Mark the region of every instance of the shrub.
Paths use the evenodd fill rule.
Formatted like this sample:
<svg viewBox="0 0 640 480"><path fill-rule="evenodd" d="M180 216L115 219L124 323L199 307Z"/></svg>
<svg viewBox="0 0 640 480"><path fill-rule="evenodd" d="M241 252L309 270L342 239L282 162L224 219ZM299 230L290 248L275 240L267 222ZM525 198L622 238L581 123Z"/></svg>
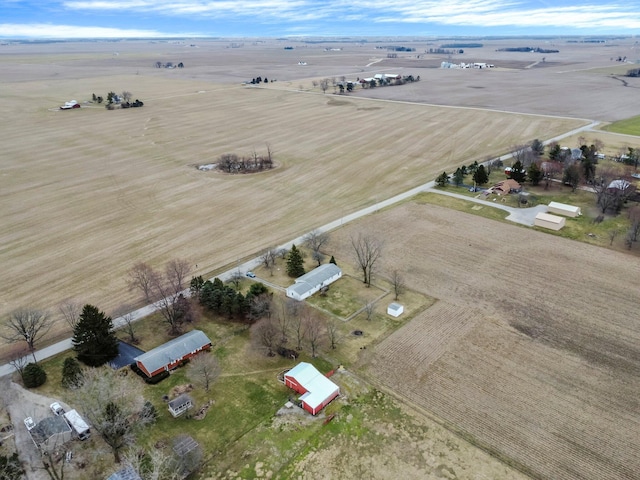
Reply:
<svg viewBox="0 0 640 480"><path fill-rule="evenodd" d="M29 363L24 370L23 379L25 387L30 388L34 388L38 387L42 385L46 382L47 377L46 373L43 368L39 365L34 363Z"/></svg>
<svg viewBox="0 0 640 480"><path fill-rule="evenodd" d="M80 364L76 358L72 357L67 357L63 364L62 374L62 378L61 383L64 388L75 388L79 387L82 383L83 376L82 375L82 369Z"/></svg>

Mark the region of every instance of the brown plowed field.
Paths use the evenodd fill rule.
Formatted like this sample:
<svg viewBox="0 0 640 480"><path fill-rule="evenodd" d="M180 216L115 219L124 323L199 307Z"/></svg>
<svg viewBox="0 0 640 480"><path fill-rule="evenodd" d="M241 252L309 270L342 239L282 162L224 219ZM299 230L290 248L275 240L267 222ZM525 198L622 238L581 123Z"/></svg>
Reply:
<svg viewBox="0 0 640 480"><path fill-rule="evenodd" d="M108 69L86 67L78 78L80 66L98 60L83 53L69 53L63 60L68 66L41 64L41 58L0 57L0 81L2 104L3 159L0 169L0 263L4 269L0 285L0 318L17 307L28 305L55 311L58 303L69 296L111 312L121 304L136 302L136 295L126 289L126 273L136 261L144 261L160 268L173 257L190 260L196 274L207 274L286 241L344 215L428 181L446 169L508 151L512 145L536 138L547 138L583 125L583 121L426 106L236 85L216 85L200 80L164 77L169 72L153 67L149 56L139 74L120 74L125 67L114 68L114 75L103 75ZM223 153L264 154L269 143L278 168L264 174L227 176L213 172L199 172L195 165L215 162ZM88 100L92 94L126 89L146 103L143 108L109 111L96 104L85 104L79 109L60 111L57 106L69 99ZM11 67L17 65L28 80L19 81Z"/></svg>
<svg viewBox="0 0 640 480"><path fill-rule="evenodd" d="M640 323L636 314L640 298L636 280L639 266L637 258L537 232L417 202L379 213L336 233L333 240L347 250L350 235L358 231L373 232L385 241L383 272L398 268L405 273L409 286L441 300L381 343L369 356L368 375L440 418L444 424L532 475L550 479L640 479L640 457L636 454L640 426Z"/></svg>

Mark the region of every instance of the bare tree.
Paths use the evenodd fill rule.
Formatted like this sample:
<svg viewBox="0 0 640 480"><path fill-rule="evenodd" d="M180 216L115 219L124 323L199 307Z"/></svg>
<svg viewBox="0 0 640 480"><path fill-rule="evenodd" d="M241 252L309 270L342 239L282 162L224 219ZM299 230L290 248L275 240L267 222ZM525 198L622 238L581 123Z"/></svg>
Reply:
<svg viewBox="0 0 640 480"><path fill-rule="evenodd" d="M611 247L616 237L621 233L619 229L612 229L608 231L608 236L610 241L610 245Z"/></svg>
<svg viewBox="0 0 640 480"><path fill-rule="evenodd" d="M391 283L394 293L394 300L398 300L399 296L405 292L406 286L403 275L397 270L393 270L390 279Z"/></svg>
<svg viewBox="0 0 640 480"><path fill-rule="evenodd" d="M319 267L326 256L320 250L330 241L330 237L328 232L322 232L319 230L314 230L303 237L303 244L311 250L313 260L317 262Z"/></svg>
<svg viewBox="0 0 640 480"><path fill-rule="evenodd" d="M58 307L61 314L66 323L74 330L80 316L81 311L82 313L83 304L73 299L67 299L62 302Z"/></svg>
<svg viewBox="0 0 640 480"><path fill-rule="evenodd" d="M146 301L153 304L160 313L165 321L169 325L172 336L180 333L183 323L192 320L192 313L190 301L184 296L190 271L190 264L184 260L171 260L166 266L164 275L160 274L144 263L138 263L129 271L130 286L138 290L143 294Z"/></svg>
<svg viewBox="0 0 640 480"><path fill-rule="evenodd" d="M158 273L149 265L143 262L138 262L129 270L128 275L129 275L128 284L130 289L140 291L146 301L152 303L155 299L153 285L158 281L157 279Z"/></svg>
<svg viewBox="0 0 640 480"><path fill-rule="evenodd" d="M314 359L317 355L317 352L324 342L326 331L326 326L323 320L315 315L311 315L305 318L305 336L309 344L311 350L311 354Z"/></svg>
<svg viewBox="0 0 640 480"><path fill-rule="evenodd" d="M514 163L519 161L524 169L528 168L535 159L536 161L537 153L533 152L530 146L522 144L524 145L516 145L512 146L512 155Z"/></svg>
<svg viewBox="0 0 640 480"><path fill-rule="evenodd" d="M123 91L121 94L121 96L125 102L129 102L131 100L132 96L131 92L127 91Z"/></svg>
<svg viewBox="0 0 640 480"><path fill-rule="evenodd" d="M130 375L124 376L108 367L84 369L83 373L83 385L76 391L75 399L80 406L80 410L87 419L93 430L97 432L111 448L115 462L120 463L120 453L125 447L135 444L136 436L139 430L151 421L150 417L141 414L144 403L137 380Z"/></svg>
<svg viewBox="0 0 640 480"><path fill-rule="evenodd" d="M305 329L311 315L311 309L305 304L298 302L300 306L296 308L291 317L291 329L293 332L297 350L302 350L302 346L305 336Z"/></svg>
<svg viewBox="0 0 640 480"><path fill-rule="evenodd" d="M163 449L151 448L148 452L135 446L127 449L123 455L123 462L129 465L137 472L141 475L144 480L182 480L183 476L176 467L178 460L174 453L166 453Z"/></svg>
<svg viewBox="0 0 640 480"><path fill-rule="evenodd" d="M289 252L286 248L281 248L277 250L277 254L280 258L284 260L287 256Z"/></svg>
<svg viewBox="0 0 640 480"><path fill-rule="evenodd" d="M260 258L261 263L269 270L271 276L273 276L273 273L275 265L276 256L276 252L275 248L267 248L263 253Z"/></svg>
<svg viewBox="0 0 640 480"><path fill-rule="evenodd" d="M230 276L228 281L234 286L236 290L239 290L240 286L241 283L244 278L244 277L242 273L238 267Z"/></svg>
<svg viewBox="0 0 640 480"><path fill-rule="evenodd" d="M21 308L12 312L4 323L4 330L0 335L0 337L10 343L14 343L20 341L25 341L30 352L37 364L35 354L36 344L47 334L55 322L46 311L33 308Z"/></svg>
<svg viewBox="0 0 640 480"><path fill-rule="evenodd" d="M331 349L335 349L342 338L341 332L338 324L336 320L330 319L326 322L326 333Z"/></svg>
<svg viewBox="0 0 640 480"><path fill-rule="evenodd" d="M134 322L135 320L134 316L132 312L133 308L129 305L124 304L116 309L112 316L115 318L120 318L124 324L124 329L127 333L128 339L131 344L138 344L139 340L135 334Z"/></svg>
<svg viewBox="0 0 640 480"><path fill-rule="evenodd" d="M278 329L269 318L264 318L256 322L252 327L252 334L257 347L266 349L267 355L271 357L275 355L274 351L276 347L279 335L279 331Z"/></svg>
<svg viewBox="0 0 640 480"><path fill-rule="evenodd" d="M367 302L364 306L363 310L367 321L371 321L375 312L375 303L373 302Z"/></svg>
<svg viewBox="0 0 640 480"><path fill-rule="evenodd" d="M28 363L27 354L30 352L23 350L12 355L8 363L15 368L15 369L19 374L22 379L24 375L24 369Z"/></svg>
<svg viewBox="0 0 640 480"><path fill-rule="evenodd" d="M382 249L382 242L371 235L361 233L355 238L351 236L351 241L354 251L357 263L363 274L363 282L369 288L371 284L371 279L375 266L381 255Z"/></svg>
<svg viewBox="0 0 640 480"><path fill-rule="evenodd" d="M288 340L288 334L291 323L291 316L290 314L291 310L287 303L292 299L288 299L280 302L278 310L278 314L276 316L276 325L278 329L280 336L278 343L281 345L285 345Z"/></svg>
<svg viewBox="0 0 640 480"><path fill-rule="evenodd" d="M213 384L220 374L221 370L218 360L211 352L202 352L192 358L189 365L189 373L193 376L196 383L199 383L208 393L212 382Z"/></svg>
<svg viewBox="0 0 640 480"><path fill-rule="evenodd" d="M250 320L255 321L264 318L272 319L271 318L273 307L273 294L269 292L265 292L255 296L251 296L248 315Z"/></svg>
<svg viewBox="0 0 640 480"><path fill-rule="evenodd" d="M327 78L323 78L325 79L320 80L319 84L323 94L325 93L329 86L329 79Z"/></svg>
<svg viewBox="0 0 640 480"><path fill-rule="evenodd" d="M330 236L328 232L323 232L317 229L310 232L303 237L303 244L308 248L313 251L321 250L330 240Z"/></svg>

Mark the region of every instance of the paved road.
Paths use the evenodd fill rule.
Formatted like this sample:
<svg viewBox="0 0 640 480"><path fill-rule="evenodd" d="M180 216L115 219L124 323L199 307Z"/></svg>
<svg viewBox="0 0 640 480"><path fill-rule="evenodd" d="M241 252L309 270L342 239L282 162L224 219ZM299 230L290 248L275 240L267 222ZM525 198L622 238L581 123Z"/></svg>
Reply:
<svg viewBox="0 0 640 480"><path fill-rule="evenodd" d="M410 198L422 192L429 191L456 197L508 211L510 215L506 219L517 223L530 226L534 224L533 219L538 212L544 207L546 212L546 206L540 206L522 209L510 207L500 204L453 193L434 189L435 182L431 181L422 185L358 211L344 216L316 229L321 232L327 232L365 216ZM36 359L40 361L73 348L70 338L57 343L36 351ZM260 258L257 257L216 276L223 281L227 281L239 270L243 272L253 270L261 264ZM557 136L544 142L546 144L571 136L586 130L591 130L601 122L592 122L592 123ZM133 311L128 315L133 322L149 315L156 311L156 307L152 304ZM289 248L293 244L299 244L303 243L304 234L276 247L276 249ZM0 365L0 377L7 376L14 372L14 368L8 364ZM126 324L123 317L114 318L114 328L120 328ZM505 154L498 158L503 161L509 160L513 155ZM185 295L190 294L186 290Z"/></svg>

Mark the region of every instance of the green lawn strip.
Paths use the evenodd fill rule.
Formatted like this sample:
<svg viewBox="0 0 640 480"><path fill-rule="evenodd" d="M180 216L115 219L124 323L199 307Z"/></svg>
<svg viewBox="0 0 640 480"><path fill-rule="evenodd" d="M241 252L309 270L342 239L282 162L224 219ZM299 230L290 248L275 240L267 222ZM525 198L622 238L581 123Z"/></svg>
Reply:
<svg viewBox="0 0 640 480"><path fill-rule="evenodd" d="M614 122L604 127L603 126L603 130L623 134L640 136L640 116L636 116L631 118Z"/></svg>

